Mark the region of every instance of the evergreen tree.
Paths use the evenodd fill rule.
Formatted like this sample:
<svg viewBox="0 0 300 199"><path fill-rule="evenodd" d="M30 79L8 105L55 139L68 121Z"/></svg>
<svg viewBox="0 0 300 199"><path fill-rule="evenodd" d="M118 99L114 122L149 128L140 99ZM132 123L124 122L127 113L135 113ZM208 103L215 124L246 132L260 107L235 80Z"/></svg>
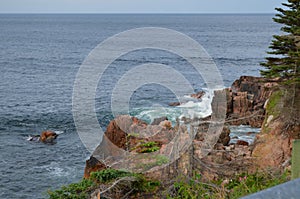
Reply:
<svg viewBox="0 0 300 199"><path fill-rule="evenodd" d="M282 35L275 35L270 47L268 48L273 49L267 53L273 55L273 57L267 57L265 62L260 64L266 68L266 70L262 70L261 73L263 76L271 78L276 77L281 77L285 81L300 81L300 24L300 0L288 0L288 3L281 3L287 9L279 8L275 8L279 12L273 20L278 23L283 24L283 27L280 29L285 33Z"/></svg>

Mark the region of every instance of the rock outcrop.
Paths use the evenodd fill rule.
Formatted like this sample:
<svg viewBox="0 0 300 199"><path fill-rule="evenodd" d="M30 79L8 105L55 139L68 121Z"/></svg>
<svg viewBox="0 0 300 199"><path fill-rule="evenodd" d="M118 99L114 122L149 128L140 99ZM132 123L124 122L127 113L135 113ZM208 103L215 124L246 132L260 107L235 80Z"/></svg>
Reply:
<svg viewBox="0 0 300 199"><path fill-rule="evenodd" d="M202 98L205 94L205 92L203 91L199 91L199 92L192 94L189 96L195 99L199 99L198 100ZM169 106L179 106L183 104L182 102L173 102L169 103Z"/></svg>
<svg viewBox="0 0 300 199"><path fill-rule="evenodd" d="M26 140L36 142L41 142L47 144L53 144L57 143L55 141L58 136L58 134L50 130L46 130L48 131L42 131L40 135L36 135L28 136L30 137Z"/></svg>
<svg viewBox="0 0 300 199"><path fill-rule="evenodd" d="M158 125L162 122L166 120L168 120L168 118L164 116L165 117L155 118L151 124L152 125Z"/></svg>
<svg viewBox="0 0 300 199"><path fill-rule="evenodd" d="M271 168L284 168L288 166L291 155L291 144L294 139L300 138L299 114L300 104L299 96L300 88L295 86L293 93L289 88L281 89L280 97L274 88L279 88L277 80L269 80L262 78L244 76L234 82L232 87L216 92L212 104L213 115L199 121L187 120L190 130L184 124L173 127L166 118L160 118L150 125L136 118L128 116L120 116L110 122L101 143L86 164L85 177L88 177L90 172L112 166L111 162L123 162L122 166L128 166L140 171L138 167L146 168L143 173L148 177L159 180L164 183L170 183L170 179L178 175L189 176L196 170L202 174L201 180L213 180L222 177L228 177L241 173L255 171L257 167L262 169ZM258 134L253 145L241 140L234 144L229 144L230 138L230 131L227 125L242 125L240 124L256 127L262 127L262 133ZM159 150L154 153L150 160L138 155L141 150L137 150L141 143L154 142L155 147L159 146ZM216 128L211 133L218 136L207 137L207 132L214 120L224 122L221 129ZM121 160L129 152L133 154L129 159ZM208 153L203 153L203 149L209 149ZM287 92L293 95L287 95L283 97ZM102 157L105 161L99 161ZM109 160L110 156L115 158ZM289 103L293 104L292 109ZM203 95L201 93L195 97ZM99 157L102 153L104 156Z"/></svg>
<svg viewBox="0 0 300 199"><path fill-rule="evenodd" d="M290 161L292 149L292 143L294 139L300 139L300 120L299 116L300 112L300 85L290 85L292 86L285 87L281 86L276 89L271 96L266 105L266 116L265 120L263 124L261 133L257 135L254 145L253 155L254 161L256 166L260 168L265 168L284 169L290 165Z"/></svg>
<svg viewBox="0 0 300 199"><path fill-rule="evenodd" d="M201 91L194 94L189 95L193 98L197 99L201 99L205 94L205 92L203 91Z"/></svg>
<svg viewBox="0 0 300 199"><path fill-rule="evenodd" d="M97 168L104 169L113 165L121 167L122 166L115 163L119 161L123 158L130 156L129 153L134 156L135 155L142 152L143 147L147 146L147 143L156 150L158 146L162 151L167 144L171 142L175 135L175 130L172 126L171 122L167 120L160 119L155 122L159 125L149 125L145 122L134 117L127 115L121 115L116 118L110 122L104 135L102 142L96 149L93 154L93 158L92 158L86 162L85 176L89 176L89 172L93 171ZM134 162L133 160L125 166L131 167ZM126 160L122 160L122 164L126 164ZM98 162L94 161L98 158Z"/></svg>
<svg viewBox="0 0 300 199"><path fill-rule="evenodd" d="M271 80L260 77L242 76L232 84L231 88L226 89L227 97L227 119L229 124L234 125L249 125L253 127L261 127L264 120L265 112L264 106L267 100L270 96L272 92L272 88L278 85L278 79Z"/></svg>
<svg viewBox="0 0 300 199"><path fill-rule="evenodd" d="M92 156L91 156L89 160L86 160L86 164L84 172L84 178L86 178L86 179L90 177L90 173L93 172L103 170L107 168L107 166L103 163L101 162L96 158Z"/></svg>
<svg viewBox="0 0 300 199"><path fill-rule="evenodd" d="M129 146L132 145L137 142L137 138L134 136L129 136L129 134L139 133L147 127L147 123L135 117L125 116L119 116L110 122L105 133L105 135L113 144L119 148L124 149Z"/></svg>

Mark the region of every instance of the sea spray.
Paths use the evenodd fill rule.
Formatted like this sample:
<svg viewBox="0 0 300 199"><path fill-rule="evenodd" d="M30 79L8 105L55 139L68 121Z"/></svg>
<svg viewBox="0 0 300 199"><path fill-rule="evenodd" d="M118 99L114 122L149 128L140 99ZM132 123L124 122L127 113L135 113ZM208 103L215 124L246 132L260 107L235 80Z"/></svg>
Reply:
<svg viewBox="0 0 300 199"><path fill-rule="evenodd" d="M178 107L182 109L183 114L179 116L180 119L184 118L183 117L192 119L199 118L204 118L210 116L212 113L212 109L211 104L214 94L214 90L202 89L206 92L200 100L196 99L191 99L191 97L189 96L185 96L185 98L191 100L179 106Z"/></svg>
<svg viewBox="0 0 300 199"><path fill-rule="evenodd" d="M153 107L143 107L135 108L131 110L130 115L134 116L147 122L150 123L156 118L162 117L166 116L174 125L176 122L176 118L182 119L185 118L194 119L198 118L203 118L207 117L211 115L212 111L211 103L214 95L214 90L202 89L206 92L201 99L197 99L193 98L189 95L182 96L180 101L183 102L181 105L173 107L151 106Z"/></svg>

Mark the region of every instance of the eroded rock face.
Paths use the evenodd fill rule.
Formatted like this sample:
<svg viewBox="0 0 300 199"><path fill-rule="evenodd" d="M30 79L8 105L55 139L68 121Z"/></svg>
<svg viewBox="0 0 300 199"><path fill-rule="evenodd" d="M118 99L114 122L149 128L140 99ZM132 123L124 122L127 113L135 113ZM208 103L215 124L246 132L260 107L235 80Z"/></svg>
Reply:
<svg viewBox="0 0 300 199"><path fill-rule="evenodd" d="M135 136L129 136L129 134L139 133L139 131L143 130L147 127L147 123L138 119L139 118L128 116L130 115L122 115L124 116L119 116L110 122L105 133L106 137L115 145L120 148L125 149L126 149L127 146L136 142L136 140Z"/></svg>
<svg viewBox="0 0 300 199"><path fill-rule="evenodd" d="M104 161L106 167L110 167L111 165L115 165L117 167L128 166L132 166L133 162L128 162L128 164L123 159L128 156L128 153L136 154L140 151L142 144L146 143L151 142L155 143L155 146L162 148L167 144L173 139L175 134L175 130L172 126L170 121L161 119L156 121L159 125L149 125L145 122L137 118L126 115L121 115L116 118L110 122L104 135L101 143L96 149L93 153L92 163L87 162L85 171L85 176L89 176L89 172L98 169L103 169ZM99 162L94 167L95 157ZM116 162L120 162L120 165L116 164ZM98 160L103 160L102 163ZM121 165L126 163L127 165Z"/></svg>
<svg viewBox="0 0 300 199"><path fill-rule="evenodd" d="M264 120L265 115L265 111L264 106L267 100L270 96L272 92L272 87L273 87L279 84L275 80L271 80L260 77L242 76L232 84L231 88L226 89L227 95L227 119L231 125L249 125L253 127L261 127Z"/></svg>
<svg viewBox="0 0 300 199"><path fill-rule="evenodd" d="M132 117L128 115L121 115L115 119L110 122L105 133L106 137L115 145L120 148L127 150L129 146L134 146L139 140L148 141L152 141L157 142L161 145L169 142L172 137L174 130L170 121L161 119L156 121L156 123L152 125L149 125L145 122L135 117ZM158 123L158 125L155 124Z"/></svg>
<svg viewBox="0 0 300 199"><path fill-rule="evenodd" d="M247 146L233 145L217 150L213 150L208 156L201 158L202 168L201 164L197 166L202 175L203 180L207 180L209 181L218 179L223 178L230 178L230 177L241 173L248 172L252 165L251 148Z"/></svg>
<svg viewBox="0 0 300 199"><path fill-rule="evenodd" d="M300 120L299 116L300 110L300 85L292 85L292 86L283 88L281 87L271 95L269 102L271 105L267 104L266 118L262 127L262 131L257 135L254 143L253 156L255 164L260 168L265 168L284 169L290 165L290 161L292 150L292 143L294 139L300 139Z"/></svg>
<svg viewBox="0 0 300 199"><path fill-rule="evenodd" d="M218 143L223 145L224 146L228 146L228 145L230 141L230 130L228 126L223 126L223 129L220 135L216 144ZM205 141L205 134L207 133L209 126L209 124L203 124L198 127L198 131L195 137L195 140L203 142Z"/></svg>
<svg viewBox="0 0 300 199"><path fill-rule="evenodd" d="M88 178L90 177L90 173L93 172L106 169L107 168L105 164L101 163L98 159L92 156L91 156L89 160L86 160L86 164L84 172L84 178Z"/></svg>
<svg viewBox="0 0 300 199"><path fill-rule="evenodd" d="M225 146L229 146L228 145L230 141L230 130L228 126L224 126L223 129L223 130L219 137L218 143L220 143Z"/></svg>
<svg viewBox="0 0 300 199"><path fill-rule="evenodd" d="M292 137L283 133L284 126L279 123L274 122L276 118L271 118L266 127L273 129L270 135L264 135L260 134L256 139L255 146L250 146L246 143L242 143L228 146L230 140L229 136L230 132L226 125L250 125L254 127L261 127L265 117L266 102L269 98L273 91L273 87L278 83L275 81L266 81L264 78L244 76L233 83L232 87L216 92L212 103L213 115L202 120L203 124L199 126L196 136L192 143L191 147L175 161L166 167L163 166L159 169L147 172L147 175L157 179L167 180L175 176L179 173L188 175L190 171L197 170L207 179L213 179L219 176L230 176L242 172L247 172L253 168L253 162L258 163L263 168L271 166L277 167L285 162L290 158ZM114 120L108 125L103 142L112 143L118 148L130 151L130 147L136 146L140 140L133 135L137 133L150 136L143 137L144 141L154 141L159 143L160 149L159 154L174 149L167 144L171 142L177 131L165 120L158 121L153 125L148 125L144 122L129 116L120 116ZM222 119L222 115L214 114L218 112L223 114L225 110L226 122L220 137L214 140L215 146L210 146L211 151L203 156L202 150L205 143L205 134L209 126L209 121L213 119ZM118 154L113 154L114 150L108 151L104 144L102 147L97 148L94 154L107 150L107 153L117 158ZM300 136L296 131L289 131L291 134ZM182 133L183 137L188 135L188 133ZM226 100L224 104L224 94ZM99 168L102 168L100 164ZM186 132L186 130L181 131Z"/></svg>

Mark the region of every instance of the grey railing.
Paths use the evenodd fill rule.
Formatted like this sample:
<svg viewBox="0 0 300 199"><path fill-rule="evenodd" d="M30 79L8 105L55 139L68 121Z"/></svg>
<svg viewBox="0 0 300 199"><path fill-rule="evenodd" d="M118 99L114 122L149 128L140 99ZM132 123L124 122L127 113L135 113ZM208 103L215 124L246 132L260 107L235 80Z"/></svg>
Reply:
<svg viewBox="0 0 300 199"><path fill-rule="evenodd" d="M300 140L294 140L293 144L292 159L292 179L296 179L295 180L273 187L257 193L241 198L244 199L299 199L300 197Z"/></svg>
<svg viewBox="0 0 300 199"><path fill-rule="evenodd" d="M290 181L285 183L256 193L242 198L243 199L299 199L300 197L300 178L297 179L292 181Z"/></svg>

